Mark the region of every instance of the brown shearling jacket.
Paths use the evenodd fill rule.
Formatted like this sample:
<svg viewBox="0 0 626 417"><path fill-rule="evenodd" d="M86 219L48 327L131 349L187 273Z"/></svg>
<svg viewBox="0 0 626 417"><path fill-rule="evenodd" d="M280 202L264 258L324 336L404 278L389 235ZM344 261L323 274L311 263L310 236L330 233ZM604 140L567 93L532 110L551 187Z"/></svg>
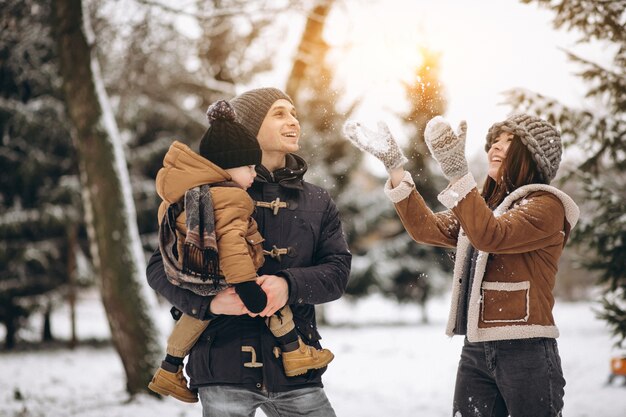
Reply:
<svg viewBox="0 0 626 417"><path fill-rule="evenodd" d="M471 172L443 191L438 198L449 210L437 213L432 212L416 190L411 175L407 171L401 183L393 189L388 181L385 190L395 207L406 230L415 241L443 247L456 247L452 302L446 333L452 337L455 325L462 278L467 275L465 258L470 244L479 251L470 295L467 321L467 338L472 342L540 337L556 338L559 334L552 313L554 302L553 294L559 258L571 230L578 220L578 208L571 198L554 187L540 184L532 184L521 187L512 193L493 211L487 205L477 189Z"/></svg>
<svg viewBox="0 0 626 417"><path fill-rule="evenodd" d="M246 191L238 187L216 185L210 188L215 214L215 228L221 273L229 284L255 280L257 276L257 270L264 264L264 258L262 245L263 239L259 232L255 220L251 218L254 208L254 203ZM186 190L205 184L215 184L231 180L230 175L218 166L194 152L185 144L175 141L170 147L164 158L163 166L157 174L156 181L157 193L163 200L159 208L158 217L160 223L169 205L183 198ZM181 246L186 232L184 210L177 219L178 242ZM183 253L180 246L179 253Z"/></svg>

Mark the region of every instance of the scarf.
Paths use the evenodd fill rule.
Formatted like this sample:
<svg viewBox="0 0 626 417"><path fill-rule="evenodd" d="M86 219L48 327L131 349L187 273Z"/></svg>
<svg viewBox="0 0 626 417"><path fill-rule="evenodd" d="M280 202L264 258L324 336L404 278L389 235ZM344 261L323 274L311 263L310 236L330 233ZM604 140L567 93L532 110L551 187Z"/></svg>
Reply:
<svg viewBox="0 0 626 417"><path fill-rule="evenodd" d="M214 295L223 289L227 287L224 277L220 275L218 250L215 229L214 209L210 191L210 186L206 184L186 191L184 199L169 206L159 228L159 246L163 259L165 271L169 281L175 285L188 289L200 295ZM183 210L186 212L186 222L187 232L183 246L183 254L178 253L176 226L176 220Z"/></svg>

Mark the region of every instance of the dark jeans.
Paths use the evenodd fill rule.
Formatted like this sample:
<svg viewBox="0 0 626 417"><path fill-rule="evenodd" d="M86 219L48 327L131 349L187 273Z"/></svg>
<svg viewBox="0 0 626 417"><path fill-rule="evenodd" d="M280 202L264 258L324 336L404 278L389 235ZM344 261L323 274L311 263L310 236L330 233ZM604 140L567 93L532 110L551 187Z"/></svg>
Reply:
<svg viewBox="0 0 626 417"><path fill-rule="evenodd" d="M556 340L549 338L539 338L471 343L466 338L458 368L455 390L453 412L454 416L471 417L557 417L562 415L565 380L564 381Z"/></svg>
<svg viewBox="0 0 626 417"><path fill-rule="evenodd" d="M272 393L261 390L257 391L231 386L207 386L198 388L199 395L203 410L203 417L254 417L256 408L261 408L268 417L296 417L300 416L317 417L335 417L335 413L322 388L312 387L277 393Z"/></svg>

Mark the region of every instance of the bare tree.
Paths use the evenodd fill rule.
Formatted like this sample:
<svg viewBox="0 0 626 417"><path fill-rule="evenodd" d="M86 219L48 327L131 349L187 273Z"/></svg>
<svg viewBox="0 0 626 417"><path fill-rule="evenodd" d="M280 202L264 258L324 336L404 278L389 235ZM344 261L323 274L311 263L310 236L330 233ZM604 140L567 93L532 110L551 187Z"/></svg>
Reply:
<svg viewBox="0 0 626 417"><path fill-rule="evenodd" d="M287 94L297 101L301 89L312 74L312 69L319 69L323 64L328 47L327 43L323 39L323 32L328 15L333 5L333 1L324 1L317 4L308 15L306 24L299 44L298 49L291 72L288 79L286 90Z"/></svg>
<svg viewBox="0 0 626 417"><path fill-rule="evenodd" d="M286 84L286 92L294 101L299 113L303 115L301 122L304 139L301 143L300 154L304 156L309 164L309 180L321 184L330 191L333 198L338 198L349 183L351 173L359 165L361 153L341 136L341 127L356 105L352 104L346 112L340 112L336 105L337 98L342 96L342 91L333 86L334 70L327 62L327 57L330 47L323 37L323 32L328 17L335 3L331 0L320 0L308 12L306 24L302 33L292 68Z"/></svg>
<svg viewBox="0 0 626 417"><path fill-rule="evenodd" d="M151 319L150 311L154 304L154 294L148 291L143 276L145 265L139 240L128 172L117 127L100 74L98 62L92 55L93 46L88 43L91 30L80 0L59 0L54 3L53 20L58 50L63 88L69 115L73 128L73 137L79 158L83 195L93 259L100 276L101 292L111 331L113 342L121 358L127 377L127 390L132 394L147 390L146 385L150 378L159 354L158 333Z"/></svg>

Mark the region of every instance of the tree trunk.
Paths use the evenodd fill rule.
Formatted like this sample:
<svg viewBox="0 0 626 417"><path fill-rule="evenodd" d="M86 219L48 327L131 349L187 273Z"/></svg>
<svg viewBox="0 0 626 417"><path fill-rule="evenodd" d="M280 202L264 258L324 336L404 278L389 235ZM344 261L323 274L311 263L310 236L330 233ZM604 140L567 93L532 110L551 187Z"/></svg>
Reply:
<svg viewBox="0 0 626 417"><path fill-rule="evenodd" d="M46 308L44 312L44 316L42 334L42 342L50 342L54 339L52 334L51 323L51 317L52 307L51 302L49 299L47 302Z"/></svg>
<svg viewBox="0 0 626 417"><path fill-rule="evenodd" d="M69 225L67 234L68 238L68 253L67 264L68 284L67 301L69 306L70 316L70 325L71 331L69 343L68 345L70 349L75 349L77 345L76 320L76 276L77 272L76 263L77 228L75 224Z"/></svg>
<svg viewBox="0 0 626 417"><path fill-rule="evenodd" d="M5 341L5 350L11 350L15 347L16 341L16 335L18 326L16 321L20 319L16 317L9 317L5 323L6 330Z"/></svg>
<svg viewBox="0 0 626 417"><path fill-rule="evenodd" d="M419 303L421 314L421 319L420 321L422 325L426 325L430 323L427 306L427 302L426 300L424 301Z"/></svg>
<svg viewBox="0 0 626 417"><path fill-rule="evenodd" d="M156 306L156 298L144 278L145 260L139 239L129 177L120 138L100 73L100 69L91 47L87 41L93 39L87 13L83 14L81 0L59 0L54 2L54 25L66 103L73 129L73 136L79 159L84 204L92 254L95 266L99 274L102 299L109 323L114 346L121 358L127 376L127 389L130 394L148 391L146 386L158 361L159 350L157 329L151 320L152 309Z"/></svg>
<svg viewBox="0 0 626 417"><path fill-rule="evenodd" d="M301 85L308 75L309 63L314 62L320 55L323 57L328 46L323 39L323 31L326 18L332 7L333 1L324 1L317 5L309 14L307 21L298 49L297 55L287 82L286 93L291 97L294 102L297 102Z"/></svg>

